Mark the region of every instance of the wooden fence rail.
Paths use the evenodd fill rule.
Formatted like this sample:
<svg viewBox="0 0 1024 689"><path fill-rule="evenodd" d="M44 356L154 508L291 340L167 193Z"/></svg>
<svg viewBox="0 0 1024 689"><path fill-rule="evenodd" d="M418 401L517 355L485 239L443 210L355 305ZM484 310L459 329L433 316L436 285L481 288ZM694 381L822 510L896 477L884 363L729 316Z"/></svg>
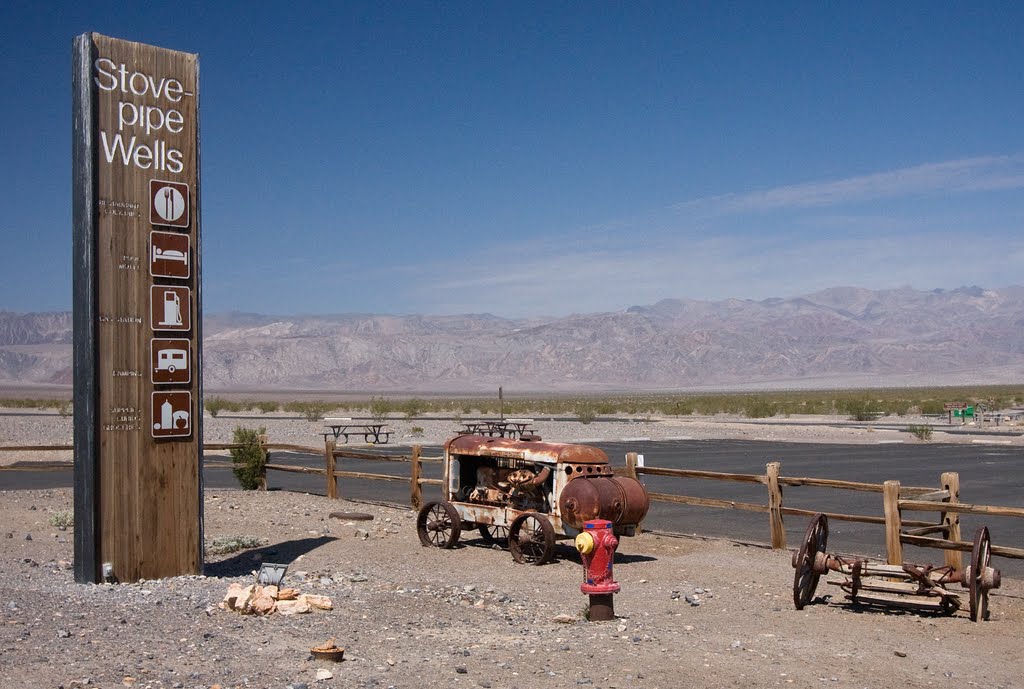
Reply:
<svg viewBox="0 0 1024 689"><path fill-rule="evenodd" d="M806 477L786 477L780 475L781 465L777 462L767 463L765 474L742 474L642 466L636 453L628 453L623 473L639 480L643 475L760 484L767 486L767 504L683 495L649 492L650 500L705 507L723 508L765 513L769 514L769 531L773 548L781 549L787 547L782 515L811 516L821 512L830 519L880 525L885 526L887 559L889 564L902 565L902 544L943 549L945 565L962 569L962 552L971 552L973 543L961 540L959 513L1024 518L1024 508L966 504L959 501L959 475L953 471L940 475L940 487L901 486L898 481L887 481L881 484ZM782 498L782 486L801 487L808 486L882 494L882 516L849 514L785 507ZM992 553L1000 556L1024 559L1024 549L993 545ZM903 519L903 511L913 512L930 511L939 513L938 521ZM942 538L927 535L942 532Z"/></svg>
<svg viewBox="0 0 1024 689"><path fill-rule="evenodd" d="M638 453L627 453L625 469L616 471L639 480L643 475L766 485L767 499L766 504L676 494L649 492L651 501L764 513L769 514L769 531L772 547L778 549L787 548L783 516L812 516L822 511L829 519L885 526L887 558L889 564L902 565L902 545L906 544L943 550L946 565L962 569L962 553L971 551L972 543L961 539L959 514L1024 518L1024 508L982 505L959 502L959 475L954 472L942 473L939 487L901 486L897 480L879 484L810 477L782 477L780 462L768 462L764 474L744 474L645 466L640 465ZM261 488L266 489L266 470L321 475L325 476L327 497L339 498L338 478L383 481L408 481L410 485L410 504L417 509L423 504L422 486L443 484L443 480L422 477L422 464L441 462L443 457L423 456L420 445L412 447L410 455L385 455L377 452L338 448L334 440L326 437L323 451L324 468L304 467L270 462L270 452L281 451L320 454L319 448L283 443L270 443L264 434L259 441L267 456ZM783 502L783 487L814 487L882 494L882 515L858 515L788 507ZM337 459L347 459L408 463L410 467L409 478L400 475L338 470ZM29 446L0 446L1 452L74 450L72 445L33 445ZM1024 549L991 545L993 555L1024 559ZM938 521L903 519L903 512L938 512ZM245 447L235 443L205 443L203 450L230 450ZM942 533L941 538L929 534Z"/></svg>

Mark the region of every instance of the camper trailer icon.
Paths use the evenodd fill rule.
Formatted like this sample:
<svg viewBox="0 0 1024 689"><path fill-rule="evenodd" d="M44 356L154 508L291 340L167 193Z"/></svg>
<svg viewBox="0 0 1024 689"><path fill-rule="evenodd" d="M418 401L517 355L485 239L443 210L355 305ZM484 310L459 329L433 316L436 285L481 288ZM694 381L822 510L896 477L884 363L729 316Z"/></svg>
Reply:
<svg viewBox="0 0 1024 689"><path fill-rule="evenodd" d="M191 341L187 339L169 339L153 338L151 342L151 381L156 384L169 383L190 383L190 378Z"/></svg>

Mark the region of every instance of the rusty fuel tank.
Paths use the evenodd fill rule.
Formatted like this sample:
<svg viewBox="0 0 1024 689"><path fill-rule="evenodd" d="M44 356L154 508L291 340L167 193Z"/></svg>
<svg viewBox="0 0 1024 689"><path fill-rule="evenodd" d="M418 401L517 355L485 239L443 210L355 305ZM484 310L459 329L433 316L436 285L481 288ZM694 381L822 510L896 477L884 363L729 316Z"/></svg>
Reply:
<svg viewBox="0 0 1024 689"><path fill-rule="evenodd" d="M613 522L617 532L631 531L646 516L650 503L646 488L638 481L629 477L617 476L591 476L581 475L567 483L559 498L559 507L562 520L576 529L582 529L585 522L596 519L605 519Z"/></svg>

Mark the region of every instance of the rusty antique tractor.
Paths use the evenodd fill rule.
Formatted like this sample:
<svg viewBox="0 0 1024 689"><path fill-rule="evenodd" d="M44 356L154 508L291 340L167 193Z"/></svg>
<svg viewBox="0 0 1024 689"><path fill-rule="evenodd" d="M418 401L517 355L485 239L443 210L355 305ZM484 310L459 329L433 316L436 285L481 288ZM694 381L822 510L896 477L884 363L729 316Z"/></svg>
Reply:
<svg viewBox="0 0 1024 689"><path fill-rule="evenodd" d="M615 475L604 452L591 446L544 442L528 436L520 440L460 434L446 442L444 455L443 500L426 503L418 513L417 528L421 544L450 549L458 543L462 528L477 528L485 542L506 544L516 562L540 565L553 558L556 537L573 538L581 532L586 522L600 518L612 522L614 534L632 536L649 509L649 498L643 485L634 479Z"/></svg>

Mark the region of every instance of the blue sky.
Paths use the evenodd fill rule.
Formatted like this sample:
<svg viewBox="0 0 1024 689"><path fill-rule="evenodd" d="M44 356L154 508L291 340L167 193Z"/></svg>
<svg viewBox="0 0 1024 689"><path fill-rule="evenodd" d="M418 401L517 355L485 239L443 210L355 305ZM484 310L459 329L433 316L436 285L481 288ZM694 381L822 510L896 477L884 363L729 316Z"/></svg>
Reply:
<svg viewBox="0 0 1024 689"><path fill-rule="evenodd" d="M262 3L6 3L1 4L0 194L0 310L61 310L71 308L70 70L72 38L87 30L201 54L204 299L206 312L317 313L365 312L533 316L614 310L667 298L723 299L792 296L831 286L950 288L972 284L995 288L1024 282L1024 3L642 3Z"/></svg>

